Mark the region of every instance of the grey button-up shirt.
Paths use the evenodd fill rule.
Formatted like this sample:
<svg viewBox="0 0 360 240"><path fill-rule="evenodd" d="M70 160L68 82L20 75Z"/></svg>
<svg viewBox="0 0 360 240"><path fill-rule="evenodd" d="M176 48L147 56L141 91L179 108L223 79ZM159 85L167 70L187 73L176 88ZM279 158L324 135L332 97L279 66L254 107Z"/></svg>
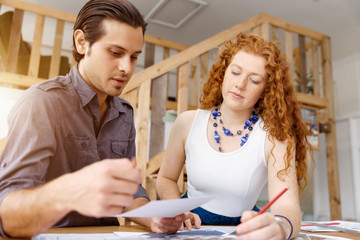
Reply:
<svg viewBox="0 0 360 240"><path fill-rule="evenodd" d="M83 167L106 158L130 158L135 156L135 130L133 120L133 109L129 103L118 97L111 97L110 106L101 126L98 99L96 94L80 75L75 65L68 75L55 78L33 86L24 93L14 106L8 118L9 126L9 132L4 150L0 157L0 203L7 194L16 190L35 187L67 173L77 171ZM116 218L92 218L83 216L73 211L59 222L56 226L103 225L118 224ZM148 197L144 189L140 186L134 197ZM4 235L1 222L0 224L0 235Z"/></svg>

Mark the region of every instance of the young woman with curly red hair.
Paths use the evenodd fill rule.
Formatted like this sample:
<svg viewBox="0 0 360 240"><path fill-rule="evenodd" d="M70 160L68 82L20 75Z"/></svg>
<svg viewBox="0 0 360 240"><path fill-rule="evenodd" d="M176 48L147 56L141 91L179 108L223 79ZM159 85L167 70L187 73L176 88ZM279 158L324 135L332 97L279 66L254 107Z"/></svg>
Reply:
<svg viewBox="0 0 360 240"><path fill-rule="evenodd" d="M237 236L246 239L289 239L297 236L301 223L301 213L299 201L299 192L302 193L307 184L307 153L311 148L306 137L306 127L302 121L292 82L289 76L289 69L286 59L276 45L258 36L240 33L234 41L228 41L210 70L208 81L204 84L200 110L183 112L175 121L170 137L167 150L157 179L157 190L161 199L180 198L176 182L185 163L187 171L187 192L184 197L194 197L206 195L217 195L216 198L186 214L188 219L184 223L189 230L194 223L196 228L203 224L237 225ZM270 211L256 216L256 202L267 181L269 198L272 199L287 186L288 190L271 206Z"/></svg>

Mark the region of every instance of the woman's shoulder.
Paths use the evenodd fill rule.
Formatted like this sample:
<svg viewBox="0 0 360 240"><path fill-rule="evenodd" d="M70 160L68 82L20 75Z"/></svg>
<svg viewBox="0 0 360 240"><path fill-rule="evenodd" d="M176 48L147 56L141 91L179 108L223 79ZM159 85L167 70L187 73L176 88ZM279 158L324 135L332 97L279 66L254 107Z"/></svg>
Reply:
<svg viewBox="0 0 360 240"><path fill-rule="evenodd" d="M184 124L189 123L191 124L194 119L196 114L197 114L197 110L188 110L183 112L176 118L176 122Z"/></svg>

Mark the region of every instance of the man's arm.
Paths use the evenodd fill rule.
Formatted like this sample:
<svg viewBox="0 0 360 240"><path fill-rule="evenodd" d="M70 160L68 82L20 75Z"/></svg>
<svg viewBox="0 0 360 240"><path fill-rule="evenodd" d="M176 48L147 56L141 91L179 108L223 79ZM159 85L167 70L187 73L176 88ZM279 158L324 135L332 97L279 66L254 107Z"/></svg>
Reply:
<svg viewBox="0 0 360 240"><path fill-rule="evenodd" d="M0 208L0 216L4 232L8 235L14 237L26 237L35 235L44 231L53 225L71 211L76 211L82 215L94 217L105 217L112 216L123 211L124 207L132 205L133 197L141 181L140 168L134 168L128 159L120 159L118 160L106 160L92 164L76 172L64 175L54 180L36 188L19 190L11 193L6 196L1 203Z"/></svg>

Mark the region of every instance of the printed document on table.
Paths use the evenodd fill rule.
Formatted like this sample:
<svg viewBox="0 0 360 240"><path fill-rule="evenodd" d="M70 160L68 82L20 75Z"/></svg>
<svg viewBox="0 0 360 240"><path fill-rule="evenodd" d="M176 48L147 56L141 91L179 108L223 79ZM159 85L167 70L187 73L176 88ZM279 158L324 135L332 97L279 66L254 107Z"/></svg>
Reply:
<svg viewBox="0 0 360 240"><path fill-rule="evenodd" d="M191 210L198 207L211 200L217 196L204 196L202 197L184 198L176 199L162 200L152 201L140 207L124 213L116 215L118 217L162 217L171 218Z"/></svg>
<svg viewBox="0 0 360 240"><path fill-rule="evenodd" d="M337 221L315 221L313 222L318 223L326 225L339 227L360 232L360 223L358 222L345 221L339 220L335 220ZM311 226L311 221L303 221L301 226L301 230L303 231L316 232L328 232L337 231L335 230L326 228L318 226L312 225Z"/></svg>

